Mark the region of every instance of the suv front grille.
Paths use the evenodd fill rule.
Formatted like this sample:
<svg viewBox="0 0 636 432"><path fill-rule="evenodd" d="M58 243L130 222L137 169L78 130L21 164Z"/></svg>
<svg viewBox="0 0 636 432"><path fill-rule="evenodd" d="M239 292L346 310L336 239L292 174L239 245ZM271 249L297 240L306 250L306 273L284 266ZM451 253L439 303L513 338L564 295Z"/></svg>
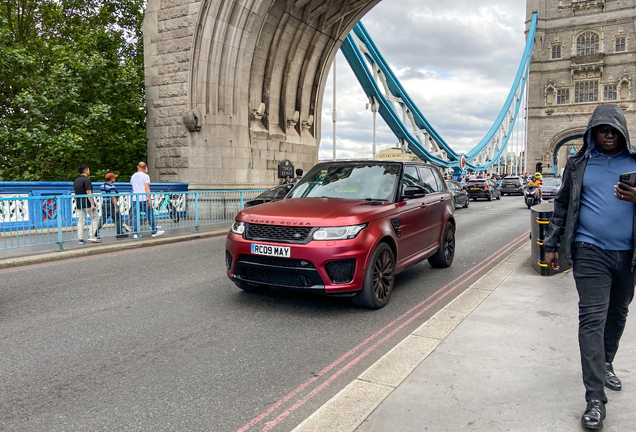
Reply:
<svg viewBox="0 0 636 432"><path fill-rule="evenodd" d="M272 257L257 255L253 255L241 254L237 257L239 261L272 266L287 267L308 268L312 269L316 267L310 261L298 259L286 258Z"/></svg>
<svg viewBox="0 0 636 432"><path fill-rule="evenodd" d="M260 240L276 242L285 242L308 243L310 240L309 236L313 228L308 226L306 227L292 226L269 225L248 223L246 227L245 239L252 240Z"/></svg>

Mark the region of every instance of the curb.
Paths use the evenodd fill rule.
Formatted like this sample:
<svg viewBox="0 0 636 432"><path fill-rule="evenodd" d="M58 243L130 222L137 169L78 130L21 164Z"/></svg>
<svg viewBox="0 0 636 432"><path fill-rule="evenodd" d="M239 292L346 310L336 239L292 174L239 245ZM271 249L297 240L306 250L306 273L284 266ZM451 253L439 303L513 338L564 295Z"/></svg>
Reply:
<svg viewBox="0 0 636 432"><path fill-rule="evenodd" d="M530 241L527 241L496 266L475 282L467 289L378 360L359 376L295 428L291 432L322 432L327 431L354 432L373 412L452 332L484 300L530 255Z"/></svg>
<svg viewBox="0 0 636 432"><path fill-rule="evenodd" d="M169 237L154 238L119 244L106 245L89 247L84 249L45 253L35 255L4 259L0 260L0 269L4 269L64 260L114 252L118 251L142 248L162 245L194 240L223 236L227 234L228 230L223 230L213 231L202 233L185 234Z"/></svg>

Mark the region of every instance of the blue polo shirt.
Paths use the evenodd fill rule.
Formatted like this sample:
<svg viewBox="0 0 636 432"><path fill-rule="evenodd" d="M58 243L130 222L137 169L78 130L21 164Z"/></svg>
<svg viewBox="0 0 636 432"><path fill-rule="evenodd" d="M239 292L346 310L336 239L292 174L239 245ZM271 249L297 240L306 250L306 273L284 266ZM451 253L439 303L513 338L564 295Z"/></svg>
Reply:
<svg viewBox="0 0 636 432"><path fill-rule="evenodd" d="M591 243L605 250L630 250L634 248L633 241L634 205L635 204L617 199L614 194L614 187L618 182L620 174L636 171L636 160L625 150L611 157L599 152L595 147L588 155L589 159L585 170L582 188L579 221L575 241Z"/></svg>

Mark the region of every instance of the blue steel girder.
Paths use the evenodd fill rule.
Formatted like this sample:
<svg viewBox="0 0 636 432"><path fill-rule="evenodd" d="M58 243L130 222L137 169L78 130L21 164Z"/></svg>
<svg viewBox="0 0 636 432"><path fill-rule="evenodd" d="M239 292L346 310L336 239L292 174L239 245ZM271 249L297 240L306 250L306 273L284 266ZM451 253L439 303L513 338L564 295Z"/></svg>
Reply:
<svg viewBox="0 0 636 432"><path fill-rule="evenodd" d="M380 114L398 139L408 145L411 151L423 160L434 163L444 168L452 168L460 172L460 160L462 155L454 151L433 128L413 102L380 53L360 21L342 43L341 50L368 98L377 102ZM466 169L482 171L496 164L505 149L514 126L516 122L528 77L529 68L537 22L537 12L533 14L525 48L518 71L508 96L497 118L485 136L474 148L464 155L466 160ZM403 107L403 116L408 116L414 131L409 133L405 119L401 120L395 109L394 101ZM434 148L432 152L428 149L427 134ZM378 79L384 87L383 92L378 85Z"/></svg>

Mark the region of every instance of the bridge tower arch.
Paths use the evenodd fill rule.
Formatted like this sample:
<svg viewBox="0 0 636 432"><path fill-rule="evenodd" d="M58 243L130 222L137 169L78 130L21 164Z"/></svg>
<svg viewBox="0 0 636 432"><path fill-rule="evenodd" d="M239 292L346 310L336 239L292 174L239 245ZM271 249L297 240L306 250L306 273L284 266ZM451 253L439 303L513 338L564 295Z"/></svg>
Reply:
<svg viewBox="0 0 636 432"><path fill-rule="evenodd" d="M322 98L330 66L343 40L356 23L380 0L149 0L143 25L146 81L148 152L150 172L152 181L189 182L192 189L265 188L277 182L277 165L288 158L297 168L308 169L317 162L320 139Z"/></svg>
<svg viewBox="0 0 636 432"><path fill-rule="evenodd" d="M636 0L601 0L597 1L571 0L527 0L527 23L535 10L539 14L529 74L528 101L528 167L532 168L541 163L546 173L548 164L562 168L569 152L558 150L568 142L568 147L580 148L582 144L581 138L591 114L598 104L609 103L618 104L625 114L630 135L636 132L636 98L631 84L636 75L636 62L632 59L636 49Z"/></svg>

